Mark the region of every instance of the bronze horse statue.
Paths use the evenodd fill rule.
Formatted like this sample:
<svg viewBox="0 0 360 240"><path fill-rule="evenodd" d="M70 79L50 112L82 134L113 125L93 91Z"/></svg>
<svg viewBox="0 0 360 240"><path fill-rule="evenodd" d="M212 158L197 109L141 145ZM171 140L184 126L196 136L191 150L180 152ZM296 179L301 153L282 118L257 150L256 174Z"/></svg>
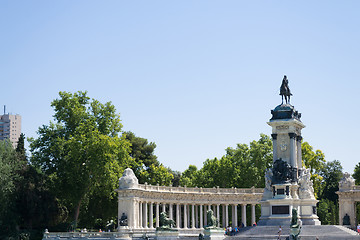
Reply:
<svg viewBox="0 0 360 240"><path fill-rule="evenodd" d="M290 96L292 95L289 88L288 84L288 80L286 75L285 74L280 88L280 94L278 94L282 96L282 103L283 105L284 98L285 96L285 100L286 104L290 103Z"/></svg>

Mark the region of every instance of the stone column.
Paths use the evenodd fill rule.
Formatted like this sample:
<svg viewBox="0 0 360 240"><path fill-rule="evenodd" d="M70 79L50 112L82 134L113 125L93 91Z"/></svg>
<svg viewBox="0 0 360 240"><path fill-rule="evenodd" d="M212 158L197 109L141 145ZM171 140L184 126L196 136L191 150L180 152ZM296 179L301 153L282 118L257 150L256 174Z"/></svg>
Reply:
<svg viewBox="0 0 360 240"><path fill-rule="evenodd" d="M235 220L234 215L235 217L234 211L235 213L234 209L234 205L231 205L232 219L232 226L234 229L235 225Z"/></svg>
<svg viewBox="0 0 360 240"><path fill-rule="evenodd" d="M296 153L296 147L295 142L296 134L294 133L288 133L288 134L290 138L290 160L291 166L297 168Z"/></svg>
<svg viewBox="0 0 360 240"><path fill-rule="evenodd" d="M166 204L164 202L162 205L162 212L166 212Z"/></svg>
<svg viewBox="0 0 360 240"><path fill-rule="evenodd" d="M196 205L195 206L195 227L198 228L199 228L199 220L198 217L199 219L198 207L200 206Z"/></svg>
<svg viewBox="0 0 360 240"><path fill-rule="evenodd" d="M192 213L191 225L194 230L195 226L195 206L196 205L192 204L192 208L191 215Z"/></svg>
<svg viewBox="0 0 360 240"><path fill-rule="evenodd" d="M187 214L188 222L187 225L189 229L191 227L190 220L191 219L190 212L190 205L188 205L187 208Z"/></svg>
<svg viewBox="0 0 360 240"><path fill-rule="evenodd" d="M275 162L277 159L277 134L271 134L273 141L273 161Z"/></svg>
<svg viewBox="0 0 360 240"><path fill-rule="evenodd" d="M296 139L297 141L297 164L298 168L302 168L302 157L301 144L302 136L298 135Z"/></svg>
<svg viewBox="0 0 360 240"><path fill-rule="evenodd" d="M171 202L169 205L169 218L172 219L173 219L173 205Z"/></svg>
<svg viewBox="0 0 360 240"><path fill-rule="evenodd" d="M148 228L148 206L147 202L144 202L144 217L143 221L144 219L143 224L144 228Z"/></svg>
<svg viewBox="0 0 360 240"><path fill-rule="evenodd" d="M200 226L198 226L202 229L204 225L203 224L204 217L203 214L203 205L200 204L199 208L200 206L200 217L199 215L200 219Z"/></svg>
<svg viewBox="0 0 360 240"><path fill-rule="evenodd" d="M225 226L226 228L229 224L228 219L228 204L225 204Z"/></svg>
<svg viewBox="0 0 360 240"><path fill-rule="evenodd" d="M151 226L148 226L152 229L154 228L153 221L153 202L150 202L150 206L148 207L150 207L149 212L149 225Z"/></svg>
<svg viewBox="0 0 360 240"><path fill-rule="evenodd" d="M244 225L245 228L247 226L246 221L246 204L242 204L242 222Z"/></svg>
<svg viewBox="0 0 360 240"><path fill-rule="evenodd" d="M252 216L251 220L252 219L251 225L252 223L253 225L256 221L255 210L255 204L250 205L252 206L252 211L251 212Z"/></svg>
<svg viewBox="0 0 360 240"><path fill-rule="evenodd" d="M220 204L217 204L216 206L217 212L216 216L217 214L218 223L217 227L220 227Z"/></svg>
<svg viewBox="0 0 360 240"><path fill-rule="evenodd" d="M206 227L207 223L207 208L205 204L204 207L204 215L203 213L204 217L204 224Z"/></svg>
<svg viewBox="0 0 360 240"><path fill-rule="evenodd" d="M139 207L138 205L139 209L139 224L138 222L139 228L141 228L143 227L143 206L142 202L139 201Z"/></svg>
<svg viewBox="0 0 360 240"><path fill-rule="evenodd" d="M232 225L237 226L238 226L238 221L237 208L237 204L234 204L234 224Z"/></svg>
<svg viewBox="0 0 360 240"><path fill-rule="evenodd" d="M225 217L225 205L222 205L222 227L224 228L228 226L226 226Z"/></svg>
<svg viewBox="0 0 360 240"><path fill-rule="evenodd" d="M176 205L176 228L179 229L180 227L180 207L178 202Z"/></svg>
<svg viewBox="0 0 360 240"><path fill-rule="evenodd" d="M156 227L159 227L159 203L156 203Z"/></svg>
<svg viewBox="0 0 360 240"><path fill-rule="evenodd" d="M184 211L183 216L184 214L184 219L183 224L185 230L187 227L187 222L188 224L187 219L187 204L182 205L184 206Z"/></svg>

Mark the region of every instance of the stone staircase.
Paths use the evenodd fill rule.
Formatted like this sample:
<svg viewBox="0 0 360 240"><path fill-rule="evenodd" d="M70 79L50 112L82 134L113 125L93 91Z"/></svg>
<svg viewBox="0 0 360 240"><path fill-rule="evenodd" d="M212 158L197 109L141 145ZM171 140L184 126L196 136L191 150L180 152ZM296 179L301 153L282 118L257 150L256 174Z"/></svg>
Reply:
<svg viewBox="0 0 360 240"><path fill-rule="evenodd" d="M360 235L359 235L354 231L350 229L343 226L335 225L316 225L318 226L310 225L304 225L300 235L302 240L315 240L317 236L319 240L345 240L360 239ZM263 239L270 240L274 240L278 239L278 226L258 226L256 227L247 227L243 229L237 234L233 236L227 236L226 239L229 240L241 240L245 239L250 240L258 240ZM281 239L285 240L289 237L290 227L282 227Z"/></svg>

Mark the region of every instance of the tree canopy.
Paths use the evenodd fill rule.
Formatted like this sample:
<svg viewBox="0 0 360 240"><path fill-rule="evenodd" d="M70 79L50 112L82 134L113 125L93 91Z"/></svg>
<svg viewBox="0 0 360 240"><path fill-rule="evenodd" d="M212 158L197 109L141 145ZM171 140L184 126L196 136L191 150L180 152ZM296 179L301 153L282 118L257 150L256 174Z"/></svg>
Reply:
<svg viewBox="0 0 360 240"><path fill-rule="evenodd" d="M95 193L110 197L115 197L114 190L117 186L117 181L125 167L131 165L129 155L128 155L130 144L123 136L119 135L122 127L120 121L120 117L115 111L115 107L109 102L103 104L93 98L91 101L86 92L78 92L73 94L66 92L59 92L59 98L54 100L51 104L55 111L54 116L55 122L52 122L39 128L38 132L39 138L30 140L31 162L37 166L52 179L52 189L64 202L65 206L72 210L77 221L79 214L81 203L85 203L91 194Z"/></svg>

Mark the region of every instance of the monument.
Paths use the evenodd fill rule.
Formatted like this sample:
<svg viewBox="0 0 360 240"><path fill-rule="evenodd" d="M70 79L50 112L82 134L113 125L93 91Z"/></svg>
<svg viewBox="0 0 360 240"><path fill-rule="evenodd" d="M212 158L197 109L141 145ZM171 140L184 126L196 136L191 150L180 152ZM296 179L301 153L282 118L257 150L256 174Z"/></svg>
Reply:
<svg viewBox="0 0 360 240"><path fill-rule="evenodd" d="M271 111L272 117L268 123L272 128L273 152L273 165L271 169L267 169L265 176L265 186L263 197L261 201L261 217L258 225L283 225L285 226L290 224L292 210L296 208L303 225L320 225L316 211L316 205L317 201L314 196L314 192L310 175L310 170L303 167L301 151L301 139L302 141L301 130L306 126L300 121L301 115L290 103L290 98L291 94L288 83L288 78L284 76L280 90L280 94L282 97L282 103L276 107Z"/></svg>

